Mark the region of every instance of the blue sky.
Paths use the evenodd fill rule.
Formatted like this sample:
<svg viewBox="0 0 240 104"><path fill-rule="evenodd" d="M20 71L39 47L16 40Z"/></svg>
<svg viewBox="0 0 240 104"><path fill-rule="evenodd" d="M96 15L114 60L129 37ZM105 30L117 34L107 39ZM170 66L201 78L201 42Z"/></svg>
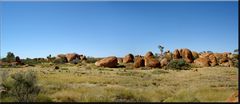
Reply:
<svg viewBox="0 0 240 104"><path fill-rule="evenodd" d="M224 52L233 52L233 50L238 48L238 2L4 2L1 3L0 12L2 17L1 26L1 57L6 56L6 53L10 51L22 58L45 57L50 54L55 55L62 53L70 53L74 52L88 56L100 57L111 56L123 56L129 53L144 55L148 51L155 53L159 53L158 45L160 44L164 46L164 50L174 51L174 49L185 48L199 52L203 51Z"/></svg>

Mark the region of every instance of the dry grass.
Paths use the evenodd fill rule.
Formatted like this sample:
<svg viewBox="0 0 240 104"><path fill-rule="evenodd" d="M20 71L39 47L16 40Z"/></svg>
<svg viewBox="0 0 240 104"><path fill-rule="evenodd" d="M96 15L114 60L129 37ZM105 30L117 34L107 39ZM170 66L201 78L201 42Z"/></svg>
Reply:
<svg viewBox="0 0 240 104"><path fill-rule="evenodd" d="M183 70L179 71L173 70L156 69L146 70L140 70L141 68L136 69L128 68L109 68L97 67L92 64L70 65L59 65L60 69L54 71L54 67L46 67L38 66L34 67L18 68L1 68L1 74L2 70L7 70L11 73L15 73L19 71L25 71L30 69L35 70L38 74L39 85L44 89L40 92L52 99L52 101L61 102L71 101L74 102L115 102L122 101L126 102L130 101L139 102L143 101L156 102L221 102L226 100L231 94L233 92L238 90L238 72L237 68L223 67L194 68L193 70Z"/></svg>

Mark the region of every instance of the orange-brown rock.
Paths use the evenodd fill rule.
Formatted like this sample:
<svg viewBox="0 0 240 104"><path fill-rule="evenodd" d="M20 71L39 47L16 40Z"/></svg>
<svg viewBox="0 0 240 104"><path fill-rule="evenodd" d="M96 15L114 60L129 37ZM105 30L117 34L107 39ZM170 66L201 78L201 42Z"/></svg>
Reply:
<svg viewBox="0 0 240 104"><path fill-rule="evenodd" d="M144 57L145 65L146 67L157 68L159 68L161 66L159 61L155 59L150 57L146 57L145 59Z"/></svg>
<svg viewBox="0 0 240 104"><path fill-rule="evenodd" d="M123 59L123 63L130 63L134 62L134 56L131 54L126 55Z"/></svg>
<svg viewBox="0 0 240 104"><path fill-rule="evenodd" d="M134 58L134 66L135 68L144 67L144 61L143 57L139 56L138 56Z"/></svg>
<svg viewBox="0 0 240 104"><path fill-rule="evenodd" d="M168 62L167 58L165 58L160 61L161 67L167 66Z"/></svg>
<svg viewBox="0 0 240 104"><path fill-rule="evenodd" d="M145 54L144 58L153 58L154 56L152 52L150 51Z"/></svg>
<svg viewBox="0 0 240 104"><path fill-rule="evenodd" d="M216 66L217 64L217 58L213 55L215 54L210 54L208 57L210 61L210 65L212 66Z"/></svg>
<svg viewBox="0 0 240 104"><path fill-rule="evenodd" d="M226 63L224 62L228 62L228 57L224 55L222 55L222 56L219 60L219 64Z"/></svg>
<svg viewBox="0 0 240 104"><path fill-rule="evenodd" d="M222 54L220 53L213 53L214 55L217 59L218 61L222 56Z"/></svg>
<svg viewBox="0 0 240 104"><path fill-rule="evenodd" d="M230 67L230 63L228 62L224 62L218 65L225 67Z"/></svg>
<svg viewBox="0 0 240 104"><path fill-rule="evenodd" d="M192 53L189 49L185 48L183 50L182 48L181 55L182 53L182 58L188 63L189 63L193 62L193 58Z"/></svg>
<svg viewBox="0 0 240 104"><path fill-rule="evenodd" d="M96 66L100 66L112 68L117 67L118 63L117 57L113 56L109 56L111 57L107 57L96 62L95 64Z"/></svg>
<svg viewBox="0 0 240 104"><path fill-rule="evenodd" d="M180 49L179 52L182 59L182 53L183 49Z"/></svg>
<svg viewBox="0 0 240 104"><path fill-rule="evenodd" d="M176 49L175 51L174 49L173 55L173 59L180 59L181 57L180 53L178 49Z"/></svg>
<svg viewBox="0 0 240 104"><path fill-rule="evenodd" d="M205 57L201 58L203 57L199 58L198 58L194 60L194 64L201 67L208 67L209 66L209 62L210 62L208 58Z"/></svg>
<svg viewBox="0 0 240 104"><path fill-rule="evenodd" d="M203 58L207 58L213 53L203 53L198 57Z"/></svg>
<svg viewBox="0 0 240 104"><path fill-rule="evenodd" d="M195 59L199 58L199 54L197 52L193 51L192 50L192 55L194 59Z"/></svg>
<svg viewBox="0 0 240 104"><path fill-rule="evenodd" d="M77 58L79 58L79 55L75 53L69 53L65 55L66 57L68 62L69 62Z"/></svg>
<svg viewBox="0 0 240 104"><path fill-rule="evenodd" d="M237 92L233 92L232 95L229 96L226 101L229 102L238 102L238 92L236 91Z"/></svg>

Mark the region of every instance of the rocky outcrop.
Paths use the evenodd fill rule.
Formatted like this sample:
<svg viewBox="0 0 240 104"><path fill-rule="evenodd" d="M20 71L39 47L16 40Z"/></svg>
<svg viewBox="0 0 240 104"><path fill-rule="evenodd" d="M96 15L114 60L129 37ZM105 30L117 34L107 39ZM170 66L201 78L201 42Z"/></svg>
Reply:
<svg viewBox="0 0 240 104"><path fill-rule="evenodd" d="M178 49L176 49L175 51L174 49L173 55L173 59L180 59L181 57L180 53Z"/></svg>
<svg viewBox="0 0 240 104"><path fill-rule="evenodd" d="M193 51L192 52L193 59L195 59L199 58L199 54L197 52Z"/></svg>
<svg viewBox="0 0 240 104"><path fill-rule="evenodd" d="M112 68L117 67L118 63L117 57L113 56L111 56L100 60L95 63L96 66L99 66Z"/></svg>
<svg viewBox="0 0 240 104"><path fill-rule="evenodd" d="M144 61L143 57L139 56L138 56L134 58L134 66L135 68L144 67L145 65L144 66Z"/></svg>
<svg viewBox="0 0 240 104"><path fill-rule="evenodd" d="M208 58L204 57L199 57L201 58L196 58L198 59L194 60L194 64L197 66L204 67L208 67L209 66L209 62L210 62Z"/></svg>
<svg viewBox="0 0 240 104"><path fill-rule="evenodd" d="M79 55L75 53L69 53L65 55L67 59L68 63L69 62L73 60L78 58L79 60Z"/></svg>
<svg viewBox="0 0 240 104"><path fill-rule="evenodd" d="M126 55L123 59L123 63L130 63L134 62L134 56L131 54Z"/></svg>
<svg viewBox="0 0 240 104"><path fill-rule="evenodd" d="M182 51L180 53L183 59L188 63L189 63L193 62L193 58L192 53L189 49L185 48L180 50Z"/></svg>

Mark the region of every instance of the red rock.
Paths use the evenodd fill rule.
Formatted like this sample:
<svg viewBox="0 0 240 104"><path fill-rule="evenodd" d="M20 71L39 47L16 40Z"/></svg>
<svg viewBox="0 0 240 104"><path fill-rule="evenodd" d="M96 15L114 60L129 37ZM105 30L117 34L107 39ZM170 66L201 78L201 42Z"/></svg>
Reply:
<svg viewBox="0 0 240 104"><path fill-rule="evenodd" d="M112 68L117 67L118 63L117 57L113 56L109 56L111 57L107 57L96 62L95 65L98 66L108 67Z"/></svg>
<svg viewBox="0 0 240 104"><path fill-rule="evenodd" d="M194 60L194 64L201 67L208 67L209 66L209 62L210 62L208 58L204 57L202 58L196 58L198 59Z"/></svg>
<svg viewBox="0 0 240 104"><path fill-rule="evenodd" d="M123 59L123 63L130 63L134 62L134 56L131 54L126 55Z"/></svg>

